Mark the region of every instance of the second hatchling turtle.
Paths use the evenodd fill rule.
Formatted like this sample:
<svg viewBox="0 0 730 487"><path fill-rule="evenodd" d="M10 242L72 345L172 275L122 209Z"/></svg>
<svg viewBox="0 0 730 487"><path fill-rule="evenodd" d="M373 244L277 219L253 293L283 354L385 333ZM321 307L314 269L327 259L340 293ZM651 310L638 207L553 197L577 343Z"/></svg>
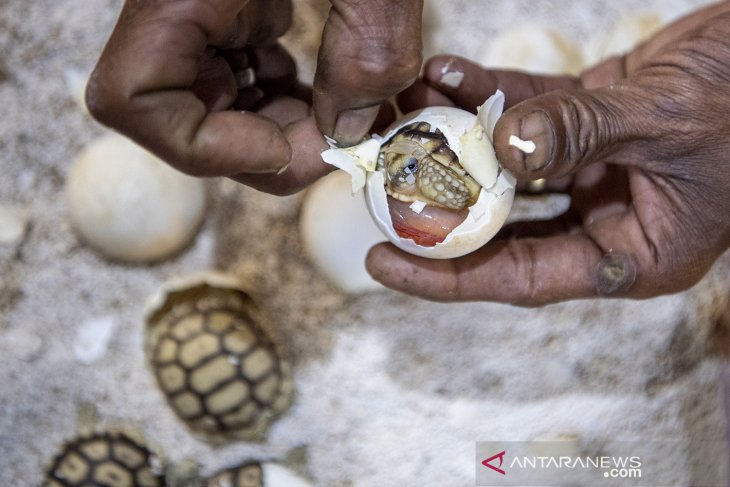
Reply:
<svg viewBox="0 0 730 487"><path fill-rule="evenodd" d="M154 374L171 407L190 428L212 442L220 443L229 439L256 440L262 439L271 421L286 410L292 402L294 389L290 370L271 334L271 326L259 307L234 278L216 273L207 273L179 280L164 286L153 302L146 321L146 351Z"/></svg>
<svg viewBox="0 0 730 487"><path fill-rule="evenodd" d="M161 459L148 449L144 443L125 432L115 431L107 431L81 436L66 443L61 452L53 460L46 473L43 487L164 487L165 484Z"/></svg>
<svg viewBox="0 0 730 487"><path fill-rule="evenodd" d="M252 461L236 467L224 470L215 474L207 480L206 487L262 487L264 486L262 465L258 462Z"/></svg>

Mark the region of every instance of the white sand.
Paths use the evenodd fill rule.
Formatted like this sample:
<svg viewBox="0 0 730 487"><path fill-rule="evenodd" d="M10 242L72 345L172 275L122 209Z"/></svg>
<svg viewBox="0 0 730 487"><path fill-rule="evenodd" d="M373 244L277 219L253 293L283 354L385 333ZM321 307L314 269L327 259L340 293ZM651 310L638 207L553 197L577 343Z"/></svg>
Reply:
<svg viewBox="0 0 730 487"><path fill-rule="evenodd" d="M212 203L205 226L193 246L173 260L154 266L133 267L109 263L80 243L69 226L63 191L64 178L76 152L102 132L78 107L63 80L68 69L90 70L112 26L121 1L5 0L0 11L0 149L0 202L22 209L30 218L29 234L19 245L0 246L0 486L33 486L39 481L42 469L62 442L78 431L77 415L93 403L98 414L97 427L121 426L140 430L173 461L194 457L206 473L251 458L283 460L291 449L306 446L306 461L293 466L320 486L452 486L474 484L474 447L477 440L546 438L572 434L587 446L601 439L724 439L725 419L718 387L718 364L707 353L717 311L727 305L730 275L727 257L703 282L684 294L641 302L612 300L574 302L532 310L494 304L434 304L390 292L348 299L324 281L303 256L297 225L300 197L274 198L226 181L210 181ZM226 270L254 281L264 306L276 317L281 337L293 360L299 396L290 412L274 425L265 444L239 443L215 450L192 437L166 405L146 366L142 350L142 304L166 278L213 267ZM486 40L521 17L540 22L581 43L609 26L625 12L646 7L640 0L584 2L450 1L453 16L428 14L427 52L448 51L475 56L482 48L475 39ZM666 457L666 470L673 484L727 485L727 449L703 452L707 464L689 463L681 449ZM95 321L109 324L107 343L78 357L78 337L88 337L88 326ZM302 53L312 55L316 36L299 29ZM683 8L705 2L668 1ZM312 72L312 60L303 63L303 77Z"/></svg>

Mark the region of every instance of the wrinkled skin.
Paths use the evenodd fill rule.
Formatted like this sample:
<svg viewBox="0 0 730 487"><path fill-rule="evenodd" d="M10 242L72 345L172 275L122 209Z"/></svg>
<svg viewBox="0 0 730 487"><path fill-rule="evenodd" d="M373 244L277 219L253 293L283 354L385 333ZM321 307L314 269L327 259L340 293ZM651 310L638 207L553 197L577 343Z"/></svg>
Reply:
<svg viewBox="0 0 730 487"><path fill-rule="evenodd" d="M573 204L567 213L551 221L516 224L505 229L504 239L492 242L473 254L450 261L427 260L406 254L389 244L375 247L368 256L368 270L385 285L433 300L495 300L530 306L599 295L644 298L679 291L696 283L730 244L730 2L721 3L673 24L623 58L613 58L583 73L580 77L539 77L520 73L486 70L460 58L438 57L428 62L424 78L399 97L404 112L428 105L477 106L498 88L506 92L508 109L495 128L495 145L499 161L522 181L548 177L550 189L570 192ZM440 84L441 70L450 62L449 70L464 72L464 80L457 89ZM506 143L512 134L535 141L538 149L529 156Z"/></svg>
<svg viewBox="0 0 730 487"><path fill-rule="evenodd" d="M381 110L381 103L413 82L421 68L420 35L422 0L333 0L323 39L313 93L297 84L294 62L276 42L291 24L292 0L127 0L112 34L89 81L86 98L90 112L98 120L135 140L181 171L195 176L227 176L264 191L281 195L296 192L333 169L321 161L320 152L328 147L319 131L346 143L362 140L374 123L385 126L392 120L392 108ZM257 78L251 86L247 68L253 68ZM309 115L312 101L315 116Z"/></svg>
<svg viewBox="0 0 730 487"><path fill-rule="evenodd" d="M489 244L474 254L451 261L429 261L401 253L389 244L372 249L367 264L374 277L390 287L434 300L494 300L532 306L574 298L608 295L640 298L681 290L697 282L730 242L730 172L728 131L730 120L730 4L726 2L674 24L623 59L613 59L576 77L535 77L514 72L488 71L457 58L449 69L464 71L465 78L457 90L439 83L441 69L451 58L435 58L427 66L424 78L399 97L405 111L428 105L478 106L499 87L506 93L508 110L497 125L495 145L500 161L522 180L549 178L549 188L571 191L573 206L569 213L553 221L511 227L511 238ZM88 85L87 103L93 116L140 143L182 171L199 176L227 176L276 195L297 191L332 169L320 160L320 151L327 148L321 132L348 144L360 140L374 123L380 103L410 85L420 70L422 0L333 0L323 37L312 97L314 116L310 116L309 95L296 84L293 61L275 42L290 24L290 0L128 0ZM512 133L536 142L539 150L527 157L506 143ZM255 68L256 84L246 83L246 69Z"/></svg>

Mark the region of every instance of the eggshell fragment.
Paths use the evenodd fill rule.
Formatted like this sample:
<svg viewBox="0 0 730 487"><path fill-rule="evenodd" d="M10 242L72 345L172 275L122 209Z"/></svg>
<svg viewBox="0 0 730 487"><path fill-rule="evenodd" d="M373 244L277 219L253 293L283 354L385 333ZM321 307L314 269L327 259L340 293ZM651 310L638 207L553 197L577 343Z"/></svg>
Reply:
<svg viewBox="0 0 730 487"><path fill-rule="evenodd" d="M204 215L206 198L204 184L201 180L187 176L171 168L162 161L127 139L115 134L108 134L97 139L84 149L71 168L67 181L66 192L71 221L83 240L109 258L138 263L158 260L173 255L190 242L197 232Z"/></svg>

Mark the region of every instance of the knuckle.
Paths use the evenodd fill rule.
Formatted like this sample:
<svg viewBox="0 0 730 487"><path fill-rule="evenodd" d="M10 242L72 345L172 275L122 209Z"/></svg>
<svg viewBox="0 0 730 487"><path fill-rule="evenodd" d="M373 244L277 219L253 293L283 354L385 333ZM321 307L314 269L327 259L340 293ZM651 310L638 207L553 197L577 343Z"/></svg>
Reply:
<svg viewBox="0 0 730 487"><path fill-rule="evenodd" d="M85 103L90 114L98 121L106 125L110 125L113 121L113 115L116 110L116 103L114 103L114 97L106 85L100 81L99 75L95 72L89 80L85 92Z"/></svg>
<svg viewBox="0 0 730 487"><path fill-rule="evenodd" d="M420 70L421 62L420 54L415 55L404 53L385 45L370 45L363 46L354 60L359 80L369 80L384 87L390 91L398 91L412 83L416 78Z"/></svg>
<svg viewBox="0 0 730 487"><path fill-rule="evenodd" d="M566 159L573 161L581 160L586 161L596 150L599 146L599 140L604 133L599 129L607 114L598 112L592 104L582 97L570 95L565 97L562 103L562 110L566 133L575 135L567 138L566 152Z"/></svg>
<svg viewBox="0 0 730 487"><path fill-rule="evenodd" d="M562 150L562 158L574 165L584 165L604 159L618 148L616 144L635 135L631 129L635 117L631 115L632 109L626 105L638 100L631 93L624 93L618 98L602 89L598 91L564 92L558 94L557 109L560 115L557 119L564 139ZM634 112L638 109L634 106Z"/></svg>
<svg viewBox="0 0 730 487"><path fill-rule="evenodd" d="M510 282L504 284L509 295L512 296L511 302L516 305L523 306L535 306L544 304L540 295L536 278L536 251L532 242L528 239L511 240L507 247L507 251L512 264L511 278Z"/></svg>

